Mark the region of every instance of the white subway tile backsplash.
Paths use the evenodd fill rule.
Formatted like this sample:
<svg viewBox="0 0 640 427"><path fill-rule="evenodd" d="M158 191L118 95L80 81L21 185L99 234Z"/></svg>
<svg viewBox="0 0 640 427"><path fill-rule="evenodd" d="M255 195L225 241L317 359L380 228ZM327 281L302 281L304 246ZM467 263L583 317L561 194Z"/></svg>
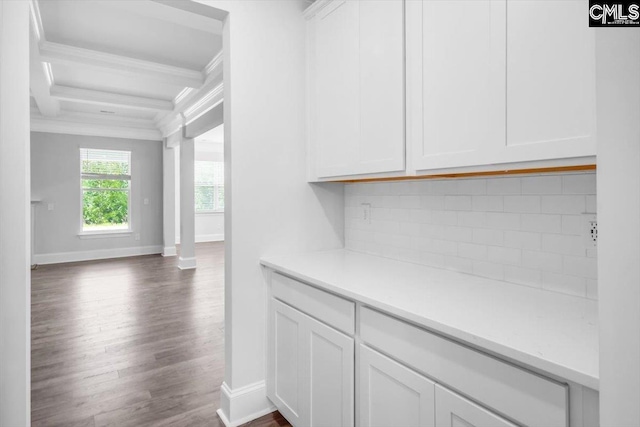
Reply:
<svg viewBox="0 0 640 427"><path fill-rule="evenodd" d="M526 231L542 233L561 233L561 215L533 214L523 214L521 217L521 230Z"/></svg>
<svg viewBox="0 0 640 427"><path fill-rule="evenodd" d="M486 212L464 212L460 211L462 212L458 212L458 225L465 227L486 227Z"/></svg>
<svg viewBox="0 0 640 427"><path fill-rule="evenodd" d="M463 258L475 260L487 260L488 256L488 250L486 245L477 244L471 243L458 243L458 256Z"/></svg>
<svg viewBox="0 0 640 427"><path fill-rule="evenodd" d="M586 255L585 243L583 238L579 236L550 234L542 234L542 250L546 252L570 255L582 256L585 257Z"/></svg>
<svg viewBox="0 0 640 427"><path fill-rule="evenodd" d="M514 248L503 247L495 246L488 246L488 260L497 263L505 265L521 265L522 261L522 253L520 249Z"/></svg>
<svg viewBox="0 0 640 427"><path fill-rule="evenodd" d="M577 174L573 175L569 174L562 177L562 184L563 194L596 194L596 174Z"/></svg>
<svg viewBox="0 0 640 427"><path fill-rule="evenodd" d="M458 245L454 242L449 241L447 240L433 239L431 247L429 248L429 252L452 256L457 255L458 249Z"/></svg>
<svg viewBox="0 0 640 427"><path fill-rule="evenodd" d="M458 194L458 180L435 180L431 182L431 193L437 195L453 195Z"/></svg>
<svg viewBox="0 0 640 427"><path fill-rule="evenodd" d="M541 270L519 267L520 266L505 265L504 268L505 281L528 286L535 287L541 287L542 279L542 274Z"/></svg>
<svg viewBox="0 0 640 427"><path fill-rule="evenodd" d="M487 194L492 195L502 195L521 194L521 178L496 178L487 180Z"/></svg>
<svg viewBox="0 0 640 427"><path fill-rule="evenodd" d="M580 214L585 212L586 206L586 200L585 196L577 195L561 195L556 196L542 196L541 201L541 213L560 214Z"/></svg>
<svg viewBox="0 0 640 427"><path fill-rule="evenodd" d="M598 298L598 291L597 280L591 279L587 279L587 298L595 300L599 299Z"/></svg>
<svg viewBox="0 0 640 427"><path fill-rule="evenodd" d="M523 250L522 257L522 265L529 268L552 272L562 272L562 266L563 262L562 255L552 253L527 250Z"/></svg>
<svg viewBox="0 0 640 427"><path fill-rule="evenodd" d="M546 290L597 299L596 248L590 247L583 237L585 224L581 215L585 212L596 213L595 173L579 173L537 176L484 178L448 180L428 180L358 184L348 184L345 188L345 245L347 249L440 268L444 268L527 286L540 287ZM371 203L372 217L370 225L359 217L361 203Z"/></svg>
<svg viewBox="0 0 640 427"><path fill-rule="evenodd" d="M480 261L473 261L473 274L483 277L498 280L504 280L504 265L495 263Z"/></svg>
<svg viewBox="0 0 640 427"><path fill-rule="evenodd" d="M440 210L444 209L445 201L444 196L430 195L422 196L422 208L425 209L436 210Z"/></svg>
<svg viewBox="0 0 640 427"><path fill-rule="evenodd" d="M541 209L541 201L540 196L504 196L504 212L525 213L539 213Z"/></svg>
<svg viewBox="0 0 640 427"><path fill-rule="evenodd" d="M562 194L562 177L555 175L553 176L539 176L525 177L521 178L522 190L522 194L532 194L536 195L551 194Z"/></svg>
<svg viewBox="0 0 640 427"><path fill-rule="evenodd" d="M563 260L563 272L569 275L587 278L588 279L597 279L597 265L591 258L564 255Z"/></svg>
<svg viewBox="0 0 640 427"><path fill-rule="evenodd" d="M442 239L461 242L472 242L472 228L453 226L445 226L441 228L440 238Z"/></svg>
<svg viewBox="0 0 640 427"><path fill-rule="evenodd" d="M455 211L446 210L448 211L433 211L431 215L431 221L433 224L452 225L457 225L458 221L458 216L457 218L458 213Z"/></svg>
<svg viewBox="0 0 640 427"><path fill-rule="evenodd" d="M402 195L404 196L400 196L400 207L402 208L417 209L421 208L421 204L422 204L420 196L416 195Z"/></svg>
<svg viewBox="0 0 640 427"><path fill-rule="evenodd" d="M503 197L499 196L472 196L472 208L474 211L485 212L502 212L504 209L504 201Z"/></svg>
<svg viewBox="0 0 640 427"><path fill-rule="evenodd" d="M399 223L399 232L401 235L414 236L419 235L421 230L421 225L420 223L412 222L403 222Z"/></svg>
<svg viewBox="0 0 640 427"><path fill-rule="evenodd" d="M484 179L468 179L464 180L459 180L458 183L457 190L458 194L465 195L485 195L487 192L487 181Z"/></svg>
<svg viewBox="0 0 640 427"><path fill-rule="evenodd" d="M597 211L597 196L593 195L587 195L586 198L586 212L589 213L596 213Z"/></svg>
<svg viewBox="0 0 640 427"><path fill-rule="evenodd" d="M582 228L587 226L582 216L578 215L562 215L562 234L581 235L586 231Z"/></svg>
<svg viewBox="0 0 640 427"><path fill-rule="evenodd" d="M412 209L407 211L407 217L408 215L407 221L417 223L431 223L432 219L432 211L428 210L419 209Z"/></svg>
<svg viewBox="0 0 640 427"><path fill-rule="evenodd" d="M472 203L471 202L471 196L457 195L459 196L445 196L445 209L449 210L460 211L467 211L471 210Z"/></svg>
<svg viewBox="0 0 640 427"><path fill-rule="evenodd" d="M542 271L542 288L552 291L577 296L587 297L587 280L583 278Z"/></svg>
<svg viewBox="0 0 640 427"><path fill-rule="evenodd" d="M473 271L473 260L454 256L445 256L445 268L456 271L471 274Z"/></svg>
<svg viewBox="0 0 640 427"><path fill-rule="evenodd" d="M520 229L521 220L521 216L519 214L507 213L502 213L488 212L487 215L487 227L490 228L508 230L516 230Z"/></svg>
<svg viewBox="0 0 640 427"><path fill-rule="evenodd" d="M504 236L505 232L501 230L489 229L478 228L473 230L473 237L472 242L479 244L483 244L487 245L500 246L504 244Z"/></svg>
<svg viewBox="0 0 640 427"><path fill-rule="evenodd" d="M508 230L504 232L504 247L517 248L531 250L541 250L541 235L538 233L519 231L512 231Z"/></svg>

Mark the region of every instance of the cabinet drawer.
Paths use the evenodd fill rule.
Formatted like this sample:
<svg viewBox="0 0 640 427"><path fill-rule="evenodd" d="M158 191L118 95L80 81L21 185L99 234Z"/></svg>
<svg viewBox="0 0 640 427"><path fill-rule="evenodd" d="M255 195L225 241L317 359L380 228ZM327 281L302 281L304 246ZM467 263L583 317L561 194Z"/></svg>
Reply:
<svg viewBox="0 0 640 427"><path fill-rule="evenodd" d="M355 303L284 276L276 272L272 274L271 287L272 296L325 323L337 329L350 335L354 335L355 329Z"/></svg>
<svg viewBox="0 0 640 427"><path fill-rule="evenodd" d="M363 341L447 386L522 424L532 426L568 426L568 387L454 342L420 328L373 310L362 307L360 333Z"/></svg>

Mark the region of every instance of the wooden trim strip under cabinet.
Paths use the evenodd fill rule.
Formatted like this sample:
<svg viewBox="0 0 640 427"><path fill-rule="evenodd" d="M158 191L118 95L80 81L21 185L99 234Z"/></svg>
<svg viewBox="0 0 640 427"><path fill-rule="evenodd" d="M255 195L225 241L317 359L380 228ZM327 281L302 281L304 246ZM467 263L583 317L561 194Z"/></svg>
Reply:
<svg viewBox="0 0 640 427"><path fill-rule="evenodd" d="M596 170L596 164L588 164L586 165L538 168L486 171L478 172L456 173L440 174L413 176L388 177L382 178L368 178L360 179L338 180L333 182L350 183L375 182L431 179L454 178L462 178L488 176L515 175L520 174L531 174L581 171Z"/></svg>

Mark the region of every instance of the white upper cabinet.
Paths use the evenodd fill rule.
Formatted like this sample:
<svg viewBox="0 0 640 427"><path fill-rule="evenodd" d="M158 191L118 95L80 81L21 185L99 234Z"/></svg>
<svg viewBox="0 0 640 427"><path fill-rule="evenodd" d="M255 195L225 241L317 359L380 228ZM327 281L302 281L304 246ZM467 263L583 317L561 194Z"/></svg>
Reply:
<svg viewBox="0 0 640 427"><path fill-rule="evenodd" d="M432 170L544 161L595 156L595 61L594 32L584 22L584 12L588 7L586 0L554 1L552 14L548 2L532 0L458 0L450 1L427 0L407 3L407 47L408 91L410 98L409 140L412 148L410 160L418 175Z"/></svg>
<svg viewBox="0 0 640 427"><path fill-rule="evenodd" d="M596 113L595 90L595 32L586 23L584 16L588 8L587 0L554 0L551 11L547 2L531 0L507 0L507 53L506 57L507 83L507 145L509 154L505 161L515 161L574 157L595 155L595 133Z"/></svg>
<svg viewBox="0 0 640 427"><path fill-rule="evenodd" d="M411 1L407 2L408 93L411 107L410 133L413 144L412 159L414 169L421 170L467 166L491 161L499 150L505 146L505 31L505 3L501 1L478 0L462 1Z"/></svg>
<svg viewBox="0 0 640 427"><path fill-rule="evenodd" d="M310 180L354 179L504 169L503 164L515 169L593 164L596 152L595 32L584 23L588 0L560 0L552 2L536 0L391 0L387 1L319 0L308 9L308 108Z"/></svg>
<svg viewBox="0 0 640 427"><path fill-rule="evenodd" d="M308 23L309 105L309 132L311 179L400 171L405 170L404 113L404 3L398 0L376 1L335 0L319 3Z"/></svg>

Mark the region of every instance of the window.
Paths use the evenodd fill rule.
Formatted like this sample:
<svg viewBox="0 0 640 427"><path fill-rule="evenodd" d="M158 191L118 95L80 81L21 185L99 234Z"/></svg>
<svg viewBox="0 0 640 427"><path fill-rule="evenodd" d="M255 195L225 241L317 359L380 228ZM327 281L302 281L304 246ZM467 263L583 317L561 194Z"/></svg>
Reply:
<svg viewBox="0 0 640 427"><path fill-rule="evenodd" d="M96 232L129 230L131 174L131 152L127 151L105 150L80 148L81 172L82 202L82 232Z"/></svg>
<svg viewBox="0 0 640 427"><path fill-rule="evenodd" d="M211 161L195 161L195 208L196 212L211 212L224 210L224 163Z"/></svg>

